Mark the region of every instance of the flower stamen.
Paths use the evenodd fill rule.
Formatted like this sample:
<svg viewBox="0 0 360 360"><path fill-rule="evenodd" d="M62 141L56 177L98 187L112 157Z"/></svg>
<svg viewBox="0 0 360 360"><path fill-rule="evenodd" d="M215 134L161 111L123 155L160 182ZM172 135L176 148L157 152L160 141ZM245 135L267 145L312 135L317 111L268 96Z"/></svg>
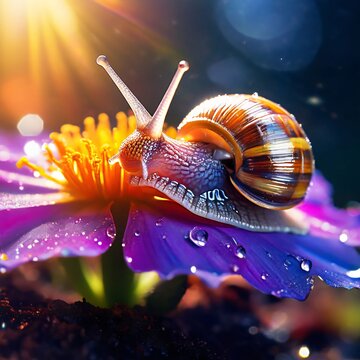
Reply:
<svg viewBox="0 0 360 360"><path fill-rule="evenodd" d="M126 175L124 171L119 165L111 166L108 161L117 151L122 141L136 129L136 120L133 115L129 116L122 112L116 113L117 126L111 129L110 120L107 114L103 113L99 115L97 125L93 117L84 118L84 130L81 134L80 127L69 124L62 125L60 131L51 133L50 138L54 146L45 143L44 150L48 165L47 169L31 162L25 157L20 159L17 164L18 167L26 166L41 176L62 186L64 191L69 192L72 196L82 199L96 199L115 200L121 198L126 192ZM166 133L172 137L176 132L175 128L169 127Z"/></svg>

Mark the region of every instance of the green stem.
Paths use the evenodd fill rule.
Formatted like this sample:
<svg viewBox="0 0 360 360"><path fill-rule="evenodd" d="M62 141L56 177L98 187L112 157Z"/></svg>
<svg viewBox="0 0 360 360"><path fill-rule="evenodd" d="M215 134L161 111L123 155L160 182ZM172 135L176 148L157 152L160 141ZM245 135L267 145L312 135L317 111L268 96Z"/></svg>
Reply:
<svg viewBox="0 0 360 360"><path fill-rule="evenodd" d="M121 237L117 237L111 248L105 253L101 257L102 279L103 283L106 306L110 307L117 303L130 306L134 304L135 275L128 267L124 260L123 249L121 243Z"/></svg>
<svg viewBox="0 0 360 360"><path fill-rule="evenodd" d="M76 291L84 298L89 302L95 305L101 306L105 306L106 304L103 296L99 295L94 289L89 281L89 278L84 271L84 263L83 265L84 258L76 257L70 257L68 258L61 258L60 261L65 271L66 276L69 282Z"/></svg>

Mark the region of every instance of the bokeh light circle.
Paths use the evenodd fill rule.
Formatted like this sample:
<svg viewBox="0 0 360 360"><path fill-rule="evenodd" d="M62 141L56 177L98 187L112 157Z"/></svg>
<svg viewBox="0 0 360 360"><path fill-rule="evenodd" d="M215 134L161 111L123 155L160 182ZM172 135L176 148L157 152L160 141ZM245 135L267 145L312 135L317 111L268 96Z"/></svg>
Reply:
<svg viewBox="0 0 360 360"><path fill-rule="evenodd" d="M260 67L280 71L297 71L307 66L315 57L321 44L322 35L320 14L314 0L304 0L300 1L294 0L245 0L241 1L229 0L225 1L219 1L216 11L216 17L219 27L225 38L229 42L251 61Z"/></svg>
<svg viewBox="0 0 360 360"><path fill-rule="evenodd" d="M35 114L27 114L21 118L17 125L17 127L21 135L26 136L36 136L40 134L43 130L44 124L43 120L39 115Z"/></svg>

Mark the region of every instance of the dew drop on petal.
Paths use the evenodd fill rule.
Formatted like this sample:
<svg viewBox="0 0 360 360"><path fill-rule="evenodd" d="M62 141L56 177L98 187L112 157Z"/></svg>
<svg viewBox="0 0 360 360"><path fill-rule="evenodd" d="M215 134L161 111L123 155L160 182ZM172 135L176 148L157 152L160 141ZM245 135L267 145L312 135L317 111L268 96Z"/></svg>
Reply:
<svg viewBox="0 0 360 360"><path fill-rule="evenodd" d="M208 238L208 233L204 230L198 227L194 227L189 233L189 237L188 237L191 241L194 244L199 247L203 247L206 245Z"/></svg>
<svg viewBox="0 0 360 360"><path fill-rule="evenodd" d="M132 263L133 259L131 257L127 256L125 256L125 260L129 263Z"/></svg>
<svg viewBox="0 0 360 360"><path fill-rule="evenodd" d="M232 272L237 273L239 270L239 266L235 265L234 264L231 268Z"/></svg>
<svg viewBox="0 0 360 360"><path fill-rule="evenodd" d="M190 270L191 272L191 273L195 274L197 270L196 266L191 266Z"/></svg>
<svg viewBox="0 0 360 360"><path fill-rule="evenodd" d="M155 223L155 226L158 227L162 226L163 222L163 218L158 219Z"/></svg>
<svg viewBox="0 0 360 360"><path fill-rule="evenodd" d="M285 260L284 262L284 266L286 269L287 270L295 264L298 264L298 260L293 256L292 255L288 255Z"/></svg>
<svg viewBox="0 0 360 360"><path fill-rule="evenodd" d="M134 233L135 236L138 237L140 236L140 231L136 230Z"/></svg>
<svg viewBox="0 0 360 360"><path fill-rule="evenodd" d="M300 265L301 269L305 271L305 272L309 272L310 271L312 266L312 262L310 260L304 259L301 263Z"/></svg>
<svg viewBox="0 0 360 360"><path fill-rule="evenodd" d="M340 242L344 243L348 241L348 235L346 231L343 231L339 236L339 238Z"/></svg>
<svg viewBox="0 0 360 360"><path fill-rule="evenodd" d="M235 250L235 254L238 258L242 259L246 258L246 251L244 247L240 246L238 246Z"/></svg>
<svg viewBox="0 0 360 360"><path fill-rule="evenodd" d="M114 239L116 235L116 230L114 225L110 225L107 229L106 233L109 238Z"/></svg>
<svg viewBox="0 0 360 360"><path fill-rule="evenodd" d="M270 275L266 273L262 273L261 275L261 279L264 280L266 280L269 276Z"/></svg>

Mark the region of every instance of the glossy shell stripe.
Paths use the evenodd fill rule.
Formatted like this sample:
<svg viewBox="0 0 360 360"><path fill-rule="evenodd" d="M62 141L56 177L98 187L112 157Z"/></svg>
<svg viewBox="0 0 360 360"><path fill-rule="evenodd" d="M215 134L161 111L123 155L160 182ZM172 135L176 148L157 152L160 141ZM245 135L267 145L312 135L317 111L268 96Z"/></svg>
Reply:
<svg viewBox="0 0 360 360"><path fill-rule="evenodd" d="M179 136L189 141L200 141L212 143L235 154L235 173L231 177L232 184L247 198L257 205L271 209L284 209L292 207L301 202L305 195L313 173L313 156L310 142L299 124L292 115L280 106L262 97L236 94L218 96L205 101L193 109L185 118L179 126Z"/></svg>

